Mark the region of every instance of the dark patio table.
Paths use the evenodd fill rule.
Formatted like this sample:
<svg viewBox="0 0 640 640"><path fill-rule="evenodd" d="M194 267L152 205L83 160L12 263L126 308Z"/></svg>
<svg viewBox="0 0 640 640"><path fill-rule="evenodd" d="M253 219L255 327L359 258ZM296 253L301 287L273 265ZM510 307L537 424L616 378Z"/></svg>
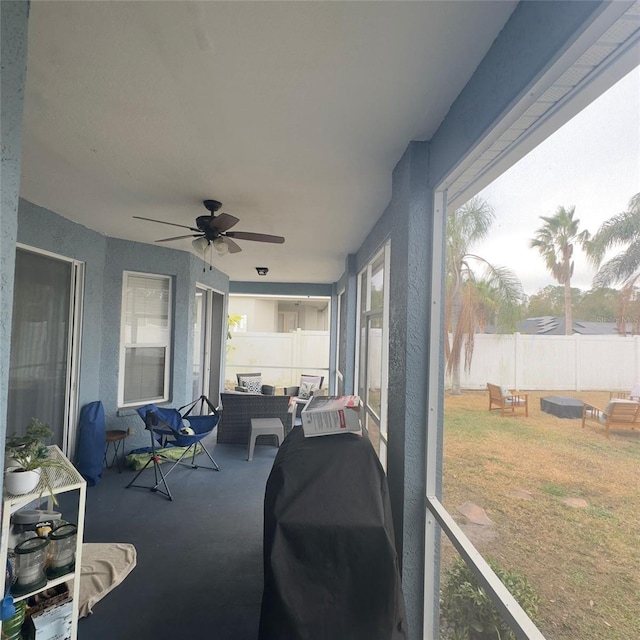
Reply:
<svg viewBox="0 0 640 640"><path fill-rule="evenodd" d="M540 398L540 407L542 411L556 416L562 418L582 418L584 403L580 400L573 398L558 396L549 396Z"/></svg>

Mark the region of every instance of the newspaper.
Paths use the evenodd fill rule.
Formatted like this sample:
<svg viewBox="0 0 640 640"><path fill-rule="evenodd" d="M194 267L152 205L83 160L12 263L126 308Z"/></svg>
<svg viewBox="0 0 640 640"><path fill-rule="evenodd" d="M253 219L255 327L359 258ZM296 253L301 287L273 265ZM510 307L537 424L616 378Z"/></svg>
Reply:
<svg viewBox="0 0 640 640"><path fill-rule="evenodd" d="M341 433L355 433L361 436L360 413L361 404L359 396L355 395L331 396L318 396L314 395L302 410L301 415L303 428L305 437L311 437Z"/></svg>

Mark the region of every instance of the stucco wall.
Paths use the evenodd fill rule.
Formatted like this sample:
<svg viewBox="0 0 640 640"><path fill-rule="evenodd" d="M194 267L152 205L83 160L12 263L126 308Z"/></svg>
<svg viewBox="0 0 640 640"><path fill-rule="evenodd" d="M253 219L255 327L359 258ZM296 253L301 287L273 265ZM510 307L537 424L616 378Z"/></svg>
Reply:
<svg viewBox="0 0 640 640"><path fill-rule="evenodd" d="M125 429L132 427L136 435L127 439L127 449L148 445L143 423L132 410L117 411L122 287L124 270L167 275L172 276L173 300L172 333L173 338L170 406L180 406L192 399L193 329L195 306L195 287L198 282L223 293L228 291L228 276L215 269L202 272L201 262L191 253L153 245L109 238L34 204L20 199L18 226L18 241L24 245L83 262L85 267L85 278L81 348L80 379L78 398L78 407L95 400L102 400L109 429Z"/></svg>
<svg viewBox="0 0 640 640"><path fill-rule="evenodd" d="M355 272L360 271L387 239L391 239L389 343L389 388L388 423L389 435L387 469L397 546L402 564L404 593L410 630L420 630L423 603L425 465L424 456L425 442L427 370L430 321L427 297L430 293L429 250L432 232L432 194L427 188L428 143L415 142L410 144L394 171L391 202L356 255ZM355 278L349 281L350 288L355 288L357 282Z"/></svg>
<svg viewBox="0 0 640 640"><path fill-rule="evenodd" d="M15 258L15 246L17 234L17 213L20 181L22 122L27 49L27 30L29 7L27 2L5 2L0 2L0 57L2 64L0 79L1 114L0 141L2 150L0 180L0 441L4 442L6 435L8 381ZM0 475L4 469L4 455L0 462Z"/></svg>
<svg viewBox="0 0 640 640"><path fill-rule="evenodd" d="M18 241L24 245L48 251L64 257L85 262L85 283L81 348L80 382L78 394L80 406L100 398L100 366L95 366L101 357L103 303L102 292L104 284L104 268L106 245L105 236L64 218L48 210L21 199L19 208Z"/></svg>
<svg viewBox="0 0 640 640"><path fill-rule="evenodd" d="M100 397L104 404L107 421L111 429L135 429L135 436L127 438L127 449L148 445L148 437L144 432L144 425L134 410L117 410L120 343L120 331L123 271L132 271L172 276L173 305L172 328L173 344L169 406L179 407L192 400L193 330L195 307L195 273L199 282L224 293L228 290L228 277L215 269L197 272L193 265L199 259L190 253L153 245L110 238L106 242L105 272L103 294L103 312L101 324L102 339Z"/></svg>

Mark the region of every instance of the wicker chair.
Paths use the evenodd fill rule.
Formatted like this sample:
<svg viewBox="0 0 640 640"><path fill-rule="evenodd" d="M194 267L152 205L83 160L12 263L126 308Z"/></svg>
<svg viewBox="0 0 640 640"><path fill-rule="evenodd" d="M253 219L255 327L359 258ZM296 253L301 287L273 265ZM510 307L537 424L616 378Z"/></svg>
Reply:
<svg viewBox="0 0 640 640"><path fill-rule="evenodd" d="M220 421L218 426L217 443L248 445L251 428L251 418L280 418L284 427L284 437L290 432L293 425L293 414L290 410L290 396L265 395L245 393L223 392L220 397L222 408Z"/></svg>

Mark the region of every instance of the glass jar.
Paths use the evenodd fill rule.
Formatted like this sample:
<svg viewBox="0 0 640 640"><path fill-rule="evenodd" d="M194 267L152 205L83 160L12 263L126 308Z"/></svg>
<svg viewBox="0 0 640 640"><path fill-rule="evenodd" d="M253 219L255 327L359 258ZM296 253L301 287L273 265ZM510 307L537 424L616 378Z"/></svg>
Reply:
<svg viewBox="0 0 640 640"><path fill-rule="evenodd" d="M31 537L21 542L15 547L16 575L16 581L11 589L11 593L15 596L19 596L42 587L47 584L47 578L45 572L45 563L47 556L47 547L50 541L46 538L38 537Z"/></svg>
<svg viewBox="0 0 640 640"><path fill-rule="evenodd" d="M77 528L75 524L65 523L53 529L49 535L49 541L48 558L46 574L51 579L72 572L75 567L75 558L77 535Z"/></svg>

